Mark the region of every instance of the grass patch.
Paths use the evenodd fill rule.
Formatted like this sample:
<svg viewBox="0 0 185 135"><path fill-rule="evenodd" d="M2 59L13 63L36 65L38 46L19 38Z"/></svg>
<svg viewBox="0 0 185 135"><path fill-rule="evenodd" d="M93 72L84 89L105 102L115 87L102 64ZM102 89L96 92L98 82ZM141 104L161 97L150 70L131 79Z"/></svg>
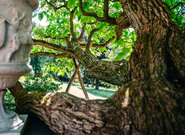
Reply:
<svg viewBox="0 0 185 135"><path fill-rule="evenodd" d="M95 89L87 88L86 89L87 92L92 94L96 96L102 96L100 97L108 98L112 96L115 92L115 91L104 90L98 89L100 90Z"/></svg>
<svg viewBox="0 0 185 135"><path fill-rule="evenodd" d="M117 89L118 88L111 88L113 89L103 87L99 87L100 89L99 90L92 87L85 87L86 91L89 93L93 94L93 95L102 97L107 98L111 97L115 92ZM73 83L72 86L76 86L77 88L81 89L81 87L79 83Z"/></svg>

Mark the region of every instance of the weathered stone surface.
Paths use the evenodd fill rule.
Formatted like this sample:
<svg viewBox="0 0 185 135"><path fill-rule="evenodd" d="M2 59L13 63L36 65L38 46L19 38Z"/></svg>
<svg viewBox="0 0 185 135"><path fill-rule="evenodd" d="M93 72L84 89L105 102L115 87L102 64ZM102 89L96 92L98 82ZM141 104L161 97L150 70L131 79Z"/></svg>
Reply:
<svg viewBox="0 0 185 135"><path fill-rule="evenodd" d="M27 123L27 121L28 115L21 115L19 116L20 118L23 122L16 126L17 127L12 128L9 130L4 131L0 131L0 135L22 135L24 131L25 125L23 124Z"/></svg>
<svg viewBox="0 0 185 135"><path fill-rule="evenodd" d="M34 10L37 8L38 4L38 0L0 0L0 135L4 135L6 133L14 134L12 129L18 128L22 125L24 125L24 121L20 119L18 115L16 113L12 112L8 112L4 109L3 105L3 101L6 90L2 90L4 89L12 87L16 83L20 76L31 71L31 67L28 64L28 56L32 47L32 42L31 33L33 26L31 21L33 9ZM18 133L18 130L16 130L16 133Z"/></svg>
<svg viewBox="0 0 185 135"><path fill-rule="evenodd" d="M0 89L4 89L12 86L16 83L20 76L31 71L31 68L27 65L28 63L28 57L30 50L32 47L32 42L31 33L33 26L31 21L33 8L34 9L36 9L38 2L37 0L9 0L3 1L5 0L0 0Z"/></svg>

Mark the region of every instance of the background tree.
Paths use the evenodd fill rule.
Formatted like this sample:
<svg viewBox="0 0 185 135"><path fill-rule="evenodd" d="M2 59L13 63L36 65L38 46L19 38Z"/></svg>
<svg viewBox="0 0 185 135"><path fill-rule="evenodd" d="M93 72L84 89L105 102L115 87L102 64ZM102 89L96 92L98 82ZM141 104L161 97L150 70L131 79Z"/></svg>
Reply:
<svg viewBox="0 0 185 135"><path fill-rule="evenodd" d="M30 65L32 66L35 76L36 74L41 72L41 66L39 56L35 56L37 57L32 57L30 63Z"/></svg>
<svg viewBox="0 0 185 135"><path fill-rule="evenodd" d="M34 113L40 117L55 132L59 134L185 134L185 95L184 91L185 65L184 55L185 45L184 19L182 15L184 12L184 4L180 1L166 1L166 3L160 0L119 0L121 1L98 0L89 2L80 0L78 1L73 0L67 1L48 0L40 2L43 11L37 15L41 17L45 14L50 22L46 30L41 27L33 32L36 39L34 44L43 46L49 48L46 52L37 52L35 55L40 53L51 56L62 57L71 57L75 59L86 68L88 76L101 80L122 86L112 97L104 101L100 100L88 101L80 99L66 93L26 93L19 83L13 89L12 93L15 97L17 110L23 113L30 112ZM123 30L131 27L134 29L137 37L129 61L124 60L118 61L110 61L98 60L95 56L96 50L92 47L105 47L112 40L115 35L121 49L126 48L125 41L125 36L133 35L133 31ZM80 33L75 30L80 26L72 21L76 22L84 20L91 25L86 28L84 24ZM81 42L85 29L88 36L87 43L83 44ZM100 36L108 42L98 46ZM131 36L126 43L134 42L134 37ZM116 56L123 56L127 58L126 55L122 55L123 51ZM61 25L65 22L66 25Z"/></svg>

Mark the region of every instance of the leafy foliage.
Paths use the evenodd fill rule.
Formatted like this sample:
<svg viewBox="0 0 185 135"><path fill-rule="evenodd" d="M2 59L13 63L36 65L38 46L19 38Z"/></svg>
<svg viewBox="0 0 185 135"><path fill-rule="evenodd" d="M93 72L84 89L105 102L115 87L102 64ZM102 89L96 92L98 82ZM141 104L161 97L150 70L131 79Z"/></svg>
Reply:
<svg viewBox="0 0 185 135"><path fill-rule="evenodd" d="M5 95L4 99L6 99L4 101L5 105L8 110L14 110L16 106L15 105L15 101L13 96L9 90L8 90L6 94Z"/></svg>
<svg viewBox="0 0 185 135"><path fill-rule="evenodd" d="M84 23L86 23L85 31L85 35L82 41L83 42L87 40L87 37L94 28L99 28L98 32L94 33L93 38L93 42L96 44L103 43L111 38L111 37L116 36L115 30L117 26L109 25L109 23L97 21L94 17L84 16L79 8L79 0L67 0L63 1L55 0L40 0L40 8L33 15L36 21L40 20L41 25L35 24L35 27L33 31L33 38L39 39L65 47L67 46L64 38L72 34L70 28L70 12L76 7L78 7L74 13L73 19L74 33L77 36L79 36L81 32ZM91 53L96 56L100 56L102 52L105 53L107 59L110 60L116 61L124 59L129 60L131 52L132 52L132 48L136 39L135 31L131 28L122 31L122 35L120 41L113 40L107 47L101 48L91 48ZM184 0L162 0L166 3L166 7L170 13L174 22L184 29L185 29L185 11ZM64 72L72 70L73 66L72 61L68 60L65 58L57 59L57 62L53 62L46 67L48 71L56 72L64 76ZM84 10L90 13L95 13L99 17L103 17L104 11L103 13L104 7L104 0L93 0L89 1L87 0L83 0L82 6ZM109 10L108 15L113 18L117 17L123 13L122 7L119 1L109 1ZM60 52L54 50L39 46L35 46L31 53L42 52L47 52L59 54Z"/></svg>
<svg viewBox="0 0 185 135"><path fill-rule="evenodd" d="M65 8L60 8L62 9L55 10L51 5L47 4L45 0L41 0L40 4L40 8L33 16L39 20L46 18L47 24L46 26L36 25L33 31L34 38L45 40L45 41L61 45L62 46L66 46L65 40L63 40L64 37L68 37L71 33L70 28L70 22L69 18L71 12L75 6L79 6L79 1L75 0L68 0L67 5L70 11L69 11ZM105 22L99 22L93 17L88 17L83 15L78 7L74 15L73 19L74 25L74 31L75 35L79 36L80 35L83 24L86 23L84 41L90 33L94 28L99 28L98 32L94 33L93 40L95 44L103 43L111 38L116 35L115 30L115 26L110 25ZM128 60L131 52L132 52L132 47L134 43L136 37L133 30L128 29L123 31L122 39L118 43L115 39L108 47L102 48L92 48L91 51L95 56L99 56L102 52L106 52L106 57L112 60L120 60L124 58ZM100 18L103 14L103 0L94 0L90 2L83 2L83 7L85 11L91 12L95 12ZM55 69L62 75L67 71L71 71L73 63L63 58L59 60L61 65L61 63L71 63L71 64L65 64L65 68L61 68L58 64L59 62L50 64L47 69L51 71ZM120 2L109 2L110 10L109 14L111 17L115 17L119 15L122 11ZM59 53L50 49L39 46L35 46L31 53L35 53L41 51L48 52L52 52ZM55 7L59 7L64 4L63 2L55 1L50 0L49 2L53 4ZM45 38L49 36L51 38ZM110 52L112 52L111 54L110 56ZM44 15L44 17L41 16ZM121 52L124 51L124 53Z"/></svg>
<svg viewBox="0 0 185 135"><path fill-rule="evenodd" d="M57 91L61 88L58 86L62 85L60 83L56 83L51 77L51 76L48 75L41 77L38 78L33 76L34 75L28 74L27 74L25 79L21 81L23 85L23 86L25 89L26 90L30 92L42 92L53 91Z"/></svg>
<svg viewBox="0 0 185 135"><path fill-rule="evenodd" d="M183 0L162 0L168 5L166 5L168 10L171 15L174 22L180 27L184 29L185 29L185 1Z"/></svg>
<svg viewBox="0 0 185 135"><path fill-rule="evenodd" d="M59 75L63 76L65 73L70 74L70 70L71 72L74 68L74 66L72 62L70 62L72 61L66 58L61 59L63 60L59 59L54 59L56 60L47 64L46 65L45 72L57 74L57 76L61 76Z"/></svg>

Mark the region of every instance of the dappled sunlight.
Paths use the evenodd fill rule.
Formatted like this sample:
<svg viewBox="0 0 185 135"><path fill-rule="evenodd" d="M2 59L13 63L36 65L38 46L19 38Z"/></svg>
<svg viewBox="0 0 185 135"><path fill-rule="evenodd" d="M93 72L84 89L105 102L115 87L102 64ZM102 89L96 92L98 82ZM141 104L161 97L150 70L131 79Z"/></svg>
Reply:
<svg viewBox="0 0 185 135"><path fill-rule="evenodd" d="M49 106L51 102L51 97L52 97L57 93L55 92L48 92L41 100L41 105L46 104L46 106Z"/></svg>

